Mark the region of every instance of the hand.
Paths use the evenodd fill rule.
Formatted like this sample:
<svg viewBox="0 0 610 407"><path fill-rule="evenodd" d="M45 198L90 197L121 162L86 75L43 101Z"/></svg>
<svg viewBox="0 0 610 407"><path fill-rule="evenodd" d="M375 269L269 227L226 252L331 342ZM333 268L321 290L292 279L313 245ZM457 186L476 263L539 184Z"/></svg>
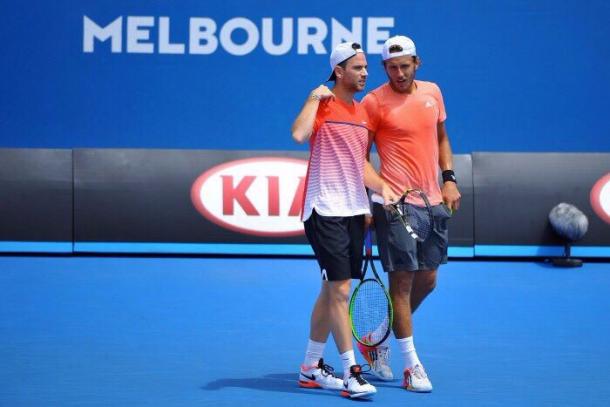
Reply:
<svg viewBox="0 0 610 407"><path fill-rule="evenodd" d="M459 210L461 195L457 187L457 184L449 181L444 183L441 190L443 201L448 208L453 212Z"/></svg>
<svg viewBox="0 0 610 407"><path fill-rule="evenodd" d="M380 194L383 197L385 206L386 205L390 205L389 204L397 202L400 198L400 196L394 193L394 191L384 182L381 189Z"/></svg>
<svg viewBox="0 0 610 407"><path fill-rule="evenodd" d="M365 224L365 234L368 229L374 229L374 224L373 217L369 215L365 215L364 226Z"/></svg>
<svg viewBox="0 0 610 407"><path fill-rule="evenodd" d="M315 98L319 100L323 100L329 98L334 98L335 96L333 92L325 85L320 85L320 86L313 90L310 95L310 98Z"/></svg>

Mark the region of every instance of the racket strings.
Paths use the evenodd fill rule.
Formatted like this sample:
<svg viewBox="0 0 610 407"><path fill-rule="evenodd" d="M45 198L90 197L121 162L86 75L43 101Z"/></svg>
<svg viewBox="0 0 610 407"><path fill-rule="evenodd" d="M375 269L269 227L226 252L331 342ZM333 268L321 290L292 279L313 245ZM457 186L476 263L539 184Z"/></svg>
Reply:
<svg viewBox="0 0 610 407"><path fill-rule="evenodd" d="M433 230L434 227L433 220L430 215L428 207L419 207L408 203L404 203L402 208L403 218L417 236L423 240L427 239Z"/></svg>
<svg viewBox="0 0 610 407"><path fill-rule="evenodd" d="M401 199L395 206L395 212L400 218L408 233L416 240L422 241L426 240L434 229L434 220L428 198L422 191L415 189L411 189L406 192Z"/></svg>
<svg viewBox="0 0 610 407"><path fill-rule="evenodd" d="M359 287L358 291L353 299L352 310L351 314L353 331L358 340L362 343L373 345L378 343L385 339L390 328L389 323L388 312L391 306L384 290L381 285L374 280L369 280L363 282Z"/></svg>

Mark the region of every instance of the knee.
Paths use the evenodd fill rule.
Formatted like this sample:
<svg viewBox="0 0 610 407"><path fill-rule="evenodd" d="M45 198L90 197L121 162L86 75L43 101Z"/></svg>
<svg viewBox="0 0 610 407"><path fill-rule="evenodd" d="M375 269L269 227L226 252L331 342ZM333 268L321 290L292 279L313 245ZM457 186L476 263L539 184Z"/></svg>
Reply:
<svg viewBox="0 0 610 407"><path fill-rule="evenodd" d="M422 285L422 289L428 294L432 292L436 287L437 282L436 281L436 276L430 276L424 280Z"/></svg>
<svg viewBox="0 0 610 407"><path fill-rule="evenodd" d="M410 296L412 288L412 278L407 278L401 277L399 278L394 278L390 280L390 290L393 296L397 296L402 298L406 297L407 298Z"/></svg>
<svg viewBox="0 0 610 407"><path fill-rule="evenodd" d="M347 281L330 282L329 287L328 294L328 298L331 303L345 303L349 300L350 286L350 280L345 280Z"/></svg>

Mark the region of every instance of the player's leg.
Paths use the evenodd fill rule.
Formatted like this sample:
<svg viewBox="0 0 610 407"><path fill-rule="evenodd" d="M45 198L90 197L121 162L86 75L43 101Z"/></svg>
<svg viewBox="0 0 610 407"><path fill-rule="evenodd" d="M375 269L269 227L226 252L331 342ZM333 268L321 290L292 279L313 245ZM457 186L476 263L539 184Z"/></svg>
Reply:
<svg viewBox="0 0 610 407"><path fill-rule="evenodd" d="M418 308L426 297L435 289L437 281L437 272L439 265L447 263L448 237L448 221L451 215L444 205L436 205L431 208L434 221L434 230L426 241L420 245L420 264L419 271L414 278L411 296L411 308L413 313Z"/></svg>
<svg viewBox="0 0 610 407"><path fill-rule="evenodd" d="M393 328L396 338L402 338L412 336L413 332L412 322L411 297L411 293L415 272L411 271L400 271L396 270L389 273L389 292L391 297L394 310L394 317Z"/></svg>
<svg viewBox="0 0 610 407"><path fill-rule="evenodd" d="M419 244L417 254L419 269L414 275L411 284L410 304L411 314L418 309L426 297L433 291L436 286L438 266L447 262L448 235L447 224L450 215L442 205L432 206L432 211L435 225L432 233L425 242ZM432 390L432 385L422 364L419 360L414 346L411 326L411 335L398 340L401 352L405 361L404 380L403 385L409 390L421 392L427 392Z"/></svg>
<svg viewBox="0 0 610 407"><path fill-rule="evenodd" d="M340 355L352 349L352 343L351 330L349 322L348 302L351 284L351 280L342 280L340 281L331 281L327 282L328 288L328 312L330 323L330 328L338 350Z"/></svg>
<svg viewBox="0 0 610 407"><path fill-rule="evenodd" d="M327 281L329 325L341 359L343 368L344 375L342 383L342 390L341 394L346 397L354 398L367 397L376 393L376 389L362 378L360 365L357 364L352 344L351 328L349 322L348 303L351 281L349 280ZM331 271L328 277L333 279L334 275Z"/></svg>
<svg viewBox="0 0 610 407"><path fill-rule="evenodd" d="M310 340L321 343L326 343L328 337L330 332L329 313L329 296L328 281L322 281L320 292L315 302L310 321Z"/></svg>
<svg viewBox="0 0 610 407"><path fill-rule="evenodd" d="M364 216L342 218L341 229L334 233L333 243L335 247L332 265L329 269L329 287L332 291L330 305L335 308L331 315L331 329L342 361L344 376L344 388L342 392L343 396L353 398L369 397L376 393L375 387L369 384L362 376L361 366L356 362L352 342L351 326L349 320L349 298L351 279L360 277L362 265L362 251L364 240ZM343 239L336 239L342 235Z"/></svg>
<svg viewBox="0 0 610 407"><path fill-rule="evenodd" d="M317 232L319 220L315 211L305 223L305 231L320 266L321 288L313 308L310 321L310 333L303 364L301 366L299 376L299 386L309 388L320 388L338 390L343 390L343 381L334 375L334 368L324 363L323 354L331 328L330 321L330 293L327 274L323 265L325 256L324 250L320 245L320 240Z"/></svg>
<svg viewBox="0 0 610 407"><path fill-rule="evenodd" d="M342 395L353 398L358 397L365 397L375 393L376 389L365 381L361 376L360 366L356 363L352 345L351 329L349 321L348 304L354 257L351 251L352 239L350 235L350 218L320 216L314 212L310 222L306 224L306 232L318 259L320 265L323 282L322 290L312 314L312 339L317 338L321 340L330 328L340 354L344 369L344 379L341 383ZM363 234L363 218L361 222L360 234ZM328 366L322 366L328 371L332 372L332 368ZM363 246L360 242L360 251Z"/></svg>
<svg viewBox="0 0 610 407"><path fill-rule="evenodd" d="M426 297L435 289L436 285L437 269L431 270L421 270L416 273L413 279L410 300L411 313L414 313Z"/></svg>
<svg viewBox="0 0 610 407"><path fill-rule="evenodd" d="M393 302L394 310L394 331L398 344L400 353L402 357L404 365L403 376L404 376L403 385L407 390L419 392L428 392L432 390L432 386L423 367L419 359L414 345L411 302L411 298L414 280L419 272L407 271L396 271L389 273L390 287L390 294Z"/></svg>

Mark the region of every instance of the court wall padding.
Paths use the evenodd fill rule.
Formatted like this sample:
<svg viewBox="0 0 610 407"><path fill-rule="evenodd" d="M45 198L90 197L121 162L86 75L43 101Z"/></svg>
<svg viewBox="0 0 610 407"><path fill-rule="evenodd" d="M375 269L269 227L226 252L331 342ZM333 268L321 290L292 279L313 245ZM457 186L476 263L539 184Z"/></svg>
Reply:
<svg viewBox="0 0 610 407"><path fill-rule="evenodd" d="M575 205L587 216L589 224L588 231L582 240L574 242L574 256L610 257L610 225L599 212L610 209L609 182L606 188L599 188L610 171L610 153L473 153L473 168L475 195L474 229L476 238L475 256L553 256L562 254L564 242L553 231L548 219L549 213L554 206L563 202Z"/></svg>
<svg viewBox="0 0 610 407"><path fill-rule="evenodd" d="M0 252L54 252L67 253L72 252L73 234L73 207L72 149L0 149Z"/></svg>
<svg viewBox="0 0 610 407"><path fill-rule="evenodd" d="M0 154L0 186L2 193L0 212L0 252L51 252L98 253L312 255L299 219L302 188L307 176L307 153L299 151L104 149L45 150L35 149L1 149ZM573 243L573 255L585 257L610 257L610 224L607 213L610 185L610 154L522 153L475 153L454 156L454 165L462 197L461 206L450 221L450 257L538 257L562 255L563 243L552 231L547 218L552 207L561 202L573 203L589 218L589 231L581 241Z"/></svg>

